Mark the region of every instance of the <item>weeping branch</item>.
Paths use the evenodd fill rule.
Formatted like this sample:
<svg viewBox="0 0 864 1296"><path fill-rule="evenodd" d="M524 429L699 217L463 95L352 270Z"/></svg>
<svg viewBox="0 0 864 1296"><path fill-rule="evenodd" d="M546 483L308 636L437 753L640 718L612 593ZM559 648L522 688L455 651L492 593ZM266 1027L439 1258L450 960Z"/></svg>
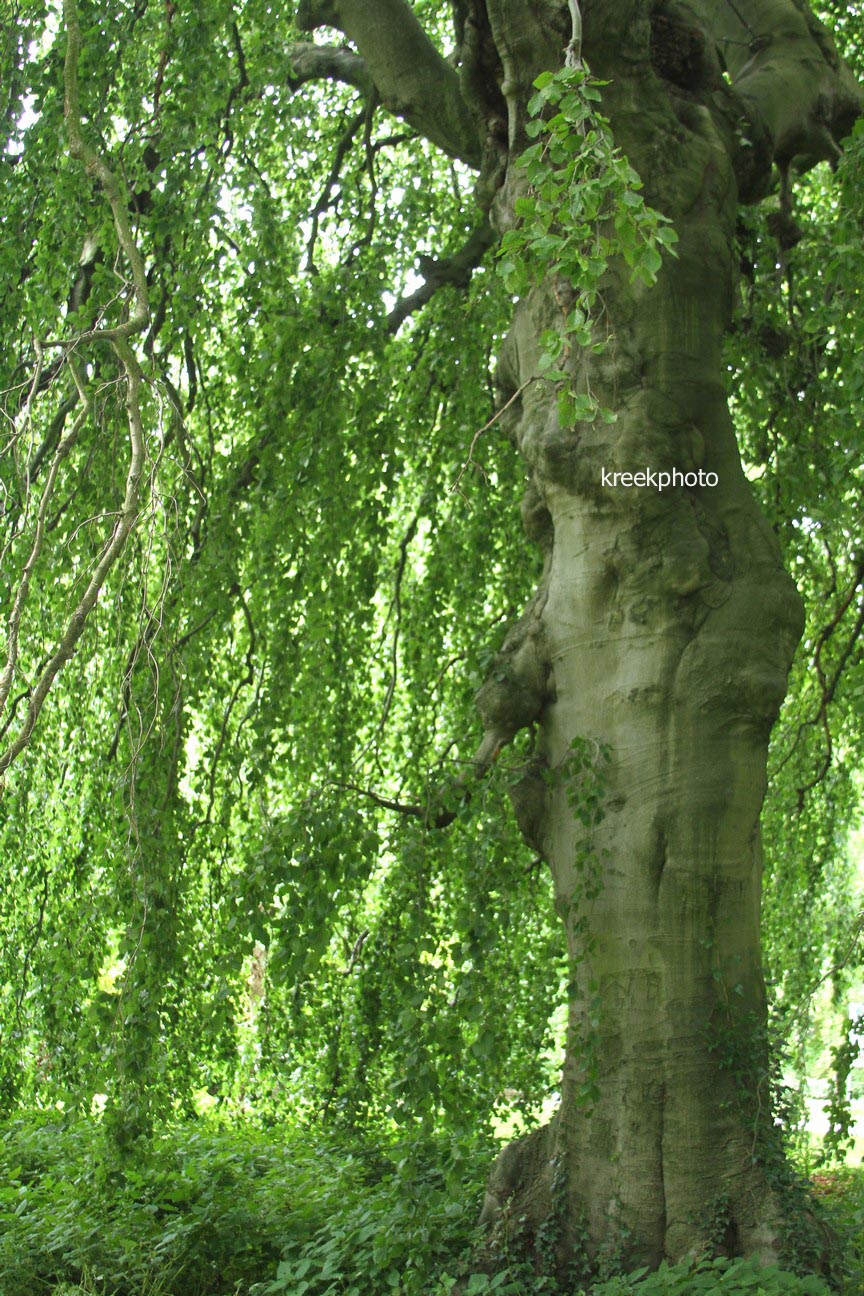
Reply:
<svg viewBox="0 0 864 1296"><path fill-rule="evenodd" d="M819 635L813 660L820 690L820 698L817 714L801 725L798 732L799 736L806 726L820 724L825 738L825 748L819 765L813 777L797 788L797 807L799 814L804 806L806 795L821 783L831 766L834 754L832 733L829 721L829 711L848 660L859 643L864 629L864 600L859 603L856 618L829 679L822 661L823 651L839 626L850 607L864 579L864 562L859 561L851 586L834 617L824 626Z"/></svg>
<svg viewBox="0 0 864 1296"><path fill-rule="evenodd" d="M130 224L128 198L108 164L83 136L78 81L81 33L75 0L64 0L63 11L68 35L64 73L64 112L71 156L83 163L86 173L99 182L111 208L118 243L131 268L132 305L127 317L113 327L95 327L71 340L53 344L62 347L80 399L80 409L68 433L58 440L36 512L32 543L11 608L7 630L6 660L0 676L0 713L5 707L17 668L22 620L33 573L42 554L49 507L62 465L91 412L83 372L72 352L86 341L103 340L110 343L124 376L130 453L123 501L113 528L80 599L69 618L60 641L34 683L27 688L28 705L22 724L0 757L0 776L30 743L39 714L56 677L74 653L107 576L117 560L138 517L139 490L145 454L140 392L144 376L128 340L148 327L150 316L146 270ZM42 365L40 347L37 356L37 377L31 390L36 392Z"/></svg>
<svg viewBox="0 0 864 1296"><path fill-rule="evenodd" d="M843 623L864 581L864 560L858 559L850 584L833 615L822 627L816 639L812 660L819 687L819 699L816 711L801 722L787 751L774 770L775 778L793 756L806 730L821 727L825 741L825 747L815 775L808 781L797 787L797 811L801 813L807 793L817 787L827 773L833 761L833 738L829 718L829 710L848 663L864 635L864 599L858 603L856 617L829 675L823 660L823 653Z"/></svg>
<svg viewBox="0 0 864 1296"><path fill-rule="evenodd" d="M87 174L99 181L111 208L118 242L130 265L134 292L132 310L127 320L112 328L96 328L78 337L77 342L98 338L115 342L124 340L146 329L150 318L147 278L143 259L134 237L129 218L129 202L112 170L98 152L88 143L83 134L78 82L78 64L81 47L80 28L75 0L64 0L63 9L67 30L67 48L64 72L64 114L71 156L83 163ZM118 352L122 364L126 367L124 356Z"/></svg>
<svg viewBox="0 0 864 1296"><path fill-rule="evenodd" d="M311 230L307 246L305 269L312 273L317 273L314 257L319 231L320 217L338 202L338 198L333 198L333 190L339 179L344 162L366 117L365 109L351 118L336 148L332 164L321 193L310 215Z"/></svg>

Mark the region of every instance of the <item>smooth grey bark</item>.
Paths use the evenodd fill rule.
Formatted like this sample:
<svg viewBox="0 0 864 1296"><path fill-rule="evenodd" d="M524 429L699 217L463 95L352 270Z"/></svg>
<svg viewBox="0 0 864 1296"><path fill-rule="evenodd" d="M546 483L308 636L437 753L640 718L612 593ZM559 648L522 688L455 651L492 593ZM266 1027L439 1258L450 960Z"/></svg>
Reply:
<svg viewBox="0 0 864 1296"><path fill-rule="evenodd" d="M732 7L727 0L700 0L698 10L716 39L741 101L750 106L750 114L768 138L773 159L781 169L796 160L799 167L839 156L839 143L850 130L861 109L860 90L848 68L840 61L832 39L806 3L797 4L788 0L765 0Z"/></svg>

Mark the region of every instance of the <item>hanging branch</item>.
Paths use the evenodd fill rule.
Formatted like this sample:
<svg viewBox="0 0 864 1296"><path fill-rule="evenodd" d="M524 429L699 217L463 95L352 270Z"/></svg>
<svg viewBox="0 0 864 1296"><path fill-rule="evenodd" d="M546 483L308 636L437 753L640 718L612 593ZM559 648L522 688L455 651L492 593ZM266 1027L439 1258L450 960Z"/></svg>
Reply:
<svg viewBox="0 0 864 1296"><path fill-rule="evenodd" d="M819 686L819 702L815 713L809 716L799 724L795 736L783 758L776 766L773 777L777 776L792 757L805 730L820 725L825 737L825 749L816 774L807 782L797 787L797 811L801 812L807 792L811 791L822 781L833 760L833 743L828 714L848 660L864 632L864 602L860 603L856 620L842 649L833 671L829 679L822 662L822 653L843 621L864 581L864 559L859 559L849 586L835 612L818 634L812 659ZM836 569L833 578L836 585Z"/></svg>
<svg viewBox="0 0 864 1296"><path fill-rule="evenodd" d="M368 204L368 213L365 231L353 245L343 263L346 267L350 267L364 248L370 246L376 229L378 216L377 208L378 186L372 135L376 109L378 105L377 95L373 93L369 98L364 117L363 143L365 164L363 169L368 176L370 190ZM362 188L358 180L358 189Z"/></svg>
<svg viewBox="0 0 864 1296"><path fill-rule="evenodd" d="M6 661L0 676L0 711L5 706L16 670L22 617L34 570L42 553L48 507L62 463L76 441L90 411L90 404L73 351L86 341L103 340L110 342L125 378L130 457L123 500L111 537L107 540L83 594L69 618L59 644L28 691L29 700L26 715L14 739L0 755L0 776L28 745L46 697L62 667L71 659L110 570L115 564L138 517L139 490L145 454L139 391L145 376L129 344L129 338L147 328L150 316L146 271L130 225L128 200L116 177L104 159L83 137L77 73L82 39L75 0L64 0L63 11L68 35L64 71L64 113L71 156L83 163L86 174L99 181L111 209L119 245L129 264L132 277L133 303L128 318L114 327L93 327L72 340L50 343L62 347L82 405L70 431L57 443L38 507L31 550L21 576L9 618ZM41 368L41 347L37 359L37 381Z"/></svg>
<svg viewBox="0 0 864 1296"><path fill-rule="evenodd" d="M209 825L216 797L216 780L219 763L226 741L230 719L241 692L255 683L255 658L257 643L254 623L247 603L239 584L235 583L229 593L233 593L239 601L247 627L248 645L245 660L245 671L236 683L224 712L219 733L212 757L208 779L208 800L205 814L202 824Z"/></svg>
<svg viewBox="0 0 864 1296"><path fill-rule="evenodd" d="M319 198L311 213L311 231L307 246L306 263L305 268L308 273L318 274L314 261L314 254L318 236L320 217L337 201L331 197L332 191L340 176L342 166L358 132L366 118L366 109L352 117L337 146L331 168Z"/></svg>
<svg viewBox="0 0 864 1296"><path fill-rule="evenodd" d="M401 631L402 593L402 584L407 562L409 548L416 535L420 519L419 511L413 517L400 543L394 582L394 593L391 611L394 616L394 628L391 643L391 671L378 728L378 736L382 735L385 729L391 708L397 682L399 665L399 642Z"/></svg>
<svg viewBox="0 0 864 1296"><path fill-rule="evenodd" d="M231 128L231 118L235 99L245 90L249 88L249 81L244 52L236 20L231 26L231 33L232 43L238 66L238 79L231 87L226 102L222 119L222 129L223 135L222 154L225 158L233 147L233 132Z"/></svg>
<svg viewBox="0 0 864 1296"><path fill-rule="evenodd" d="M149 613L149 608L144 607L145 624L137 636L128 656L122 677L121 692L121 708L110 747L106 757L107 762L113 762L117 757L121 735L129 716L132 699L133 675L142 651L147 650L160 627L159 621Z"/></svg>
<svg viewBox="0 0 864 1296"><path fill-rule="evenodd" d="M822 650L839 624L864 576L864 568L860 563L852 589L837 615L821 633L814 658L814 662L821 693L817 715L808 722L812 725L820 722L825 738L825 750L817 770L811 779L797 788L797 807L799 814L803 808L806 794L817 786L826 775L833 761L833 740L828 717L828 709L832 702L847 662L864 630L864 601L860 604L857 617L830 680L826 676L821 660ZM804 726L799 727L799 735Z"/></svg>
<svg viewBox="0 0 864 1296"><path fill-rule="evenodd" d="M116 177L102 157L85 139L82 132L78 79L78 64L81 46L81 39L76 0L63 0L63 9L67 30L67 49L64 70L64 116L72 157L83 162L87 174L99 180L110 206L119 243L130 264L134 293L134 306L128 321L112 328L95 329L83 335L84 339L102 338L113 342L122 341L142 331L148 325L150 316L146 270L131 228L128 202ZM123 355L117 352L131 382L133 376Z"/></svg>
<svg viewBox="0 0 864 1296"><path fill-rule="evenodd" d="M0 676L0 714L5 708L17 667L21 622L33 573L42 552L46 527L47 510L53 494L61 464L74 445L90 411L90 405L77 366L70 358L70 367L76 382L82 403L82 407L69 432L58 444L49 469L36 514L33 539L29 555L24 565L9 615L6 662ZM14 757L3 763L6 754L0 754L0 774ZM37 352L37 377L41 366L41 346ZM26 720L21 733L28 727Z"/></svg>

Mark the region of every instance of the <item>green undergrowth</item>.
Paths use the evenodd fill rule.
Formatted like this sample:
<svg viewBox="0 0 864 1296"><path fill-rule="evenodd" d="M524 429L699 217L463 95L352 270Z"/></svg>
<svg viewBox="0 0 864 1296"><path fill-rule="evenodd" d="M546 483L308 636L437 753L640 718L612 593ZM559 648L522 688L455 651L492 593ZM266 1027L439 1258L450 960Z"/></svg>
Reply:
<svg viewBox="0 0 864 1296"><path fill-rule="evenodd" d="M763 1267L748 1259L735 1261L719 1258L693 1266L686 1264L671 1266L664 1264L655 1272L614 1278L596 1285L591 1296L830 1296L830 1290L822 1280L814 1276L800 1277L774 1266Z"/></svg>
<svg viewBox="0 0 864 1296"><path fill-rule="evenodd" d="M204 1119L175 1125L119 1162L110 1152L98 1123L15 1120L0 1135L0 1296L212 1296L250 1296L265 1292L343 1292L359 1281L364 1292L421 1292L470 1245L491 1147L463 1149L451 1140L386 1146L289 1127L260 1128L241 1122L229 1126Z"/></svg>
<svg viewBox="0 0 864 1296"><path fill-rule="evenodd" d="M492 1148L445 1138L386 1143L288 1126L261 1128L250 1122L221 1123L208 1119L177 1123L121 1161L112 1152L98 1121L19 1117L0 1128L0 1296L388 1296L445 1296L460 1289L467 1296L578 1296L583 1285L564 1290L514 1263L493 1275L469 1273L478 1207ZM610 1278L591 1287L590 1296L818 1296L829 1291L818 1279L799 1279L778 1269L756 1269L751 1262L714 1261ZM817 1177L815 1189L842 1244L842 1269L836 1288L848 1296L864 1293L864 1174L847 1171Z"/></svg>

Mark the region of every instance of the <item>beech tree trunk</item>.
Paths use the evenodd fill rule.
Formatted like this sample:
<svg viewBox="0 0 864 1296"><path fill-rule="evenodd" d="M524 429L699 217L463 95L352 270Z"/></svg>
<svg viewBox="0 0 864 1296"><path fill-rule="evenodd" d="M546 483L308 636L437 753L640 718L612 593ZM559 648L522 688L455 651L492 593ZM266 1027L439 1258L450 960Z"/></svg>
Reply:
<svg viewBox="0 0 864 1296"><path fill-rule="evenodd" d="M730 310L735 268L732 244L736 189L726 154L708 117L685 129L662 101L651 109L596 56L590 64L613 81L615 137L643 176L653 149L666 155L662 192L649 182L647 198L674 218L680 249L651 291L630 286L626 271L612 271L604 295L613 340L607 353L573 377L618 414L616 425L561 430L548 386L535 382L524 399L515 436L531 475L535 513L545 506L551 522L541 621L554 695L541 717L539 751L551 771L561 766L575 737L611 750L603 821L587 827L574 815L568 781L553 782L540 820L532 807L532 831L551 867L575 972L560 1112L544 1143L544 1164L535 1181L517 1185L513 1214L551 1210L553 1176L566 1184L565 1252L584 1231L598 1249L625 1242L635 1264L680 1257L716 1228L718 1209L728 1210L725 1246L775 1255L779 1214L754 1156L768 1111L764 1082L765 999L760 964L760 810L766 786L767 745L803 620L800 601L743 475L725 397L721 345ZM510 342L514 380L520 387L536 370L535 339L552 318L561 283L536 291L519 307ZM602 473L648 469L716 474L716 487L664 489L603 486ZM594 871L599 871L600 894L592 898Z"/></svg>
<svg viewBox="0 0 864 1296"><path fill-rule="evenodd" d="M730 127L725 84L707 25L696 8L584 4L584 52L593 73L610 83L603 97L616 142L645 181L646 201L671 217L679 237L677 260L666 259L656 287L632 284L626 266L609 268L597 336L611 339L603 355L578 355L571 363L573 384L616 412L617 422L560 427L551 384L537 381L538 335L560 321L570 285L550 281L519 304L498 372L504 399L514 397L509 429L529 472L526 521L546 552L545 576L526 616L544 668L523 669L522 635L512 658L515 678L547 678L537 751L548 771L565 770L572 741L610 750L603 817L574 813L573 779L528 779L513 799L524 830L550 864L574 975L560 1110L551 1125L504 1151L491 1178L483 1216L525 1236L552 1236L562 1270L582 1248L594 1264L613 1255L632 1265L679 1259L703 1246L775 1261L784 1249L784 1209L764 1160L772 1135L767 1078L766 1005L760 958L760 810L766 788L767 747L803 622L801 602L743 474L725 394L722 343L731 315L737 268L733 239L741 181L756 192L765 183L764 156L778 156L775 136L756 140L756 166L735 176L739 143ZM520 101L550 50L533 36L529 60L508 25L514 4L490 5L518 150ZM611 473L648 470L699 474L714 486L665 488L607 485ZM511 168L491 210L499 231L511 226L520 173ZM806 132L799 120L793 151L798 152ZM479 703L489 729L490 710L481 692Z"/></svg>

